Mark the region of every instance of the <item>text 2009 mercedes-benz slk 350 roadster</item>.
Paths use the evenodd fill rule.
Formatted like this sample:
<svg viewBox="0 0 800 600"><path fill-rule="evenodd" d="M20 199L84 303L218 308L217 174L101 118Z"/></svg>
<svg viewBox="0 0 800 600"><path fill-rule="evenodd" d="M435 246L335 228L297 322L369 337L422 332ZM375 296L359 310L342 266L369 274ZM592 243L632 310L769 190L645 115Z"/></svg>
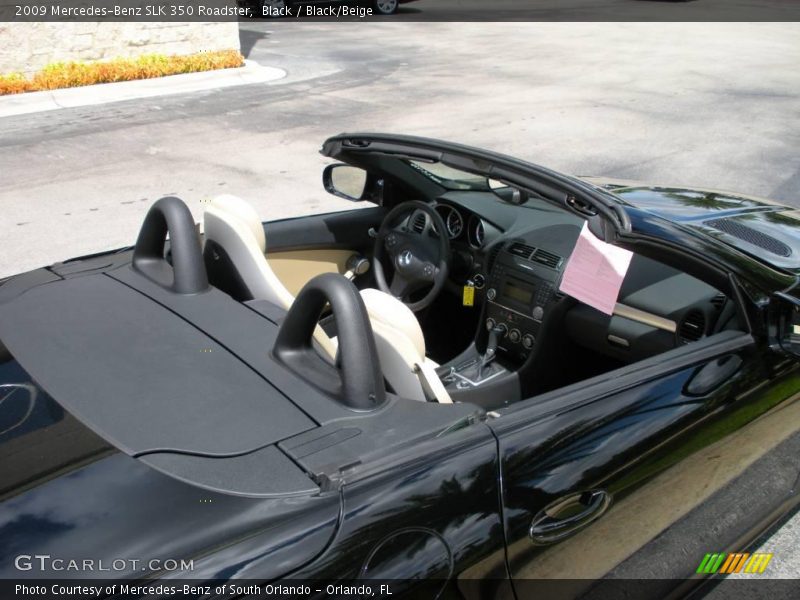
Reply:
<svg viewBox="0 0 800 600"><path fill-rule="evenodd" d="M357 582L392 579L394 596L523 597L526 581L568 579L576 596L603 578L657 578L657 595L684 589L706 553L739 552L797 504L793 488L800 472L799 315L800 227L797 210L727 193L658 187L567 176L504 155L446 142L398 135L342 134L324 142L322 153L338 162L325 168L322 185L331 193L363 202L354 210L263 223L244 199L217 197L206 208L200 233L182 200L164 197L150 209L134 247L66 261L10 278L0 284L0 572L5 579L61 575L21 556L191 560L191 572L166 572L159 564L115 570L102 576L211 580ZM633 253L609 314L562 290L566 273L583 238ZM579 282L591 295L614 279L599 271Z"/></svg>

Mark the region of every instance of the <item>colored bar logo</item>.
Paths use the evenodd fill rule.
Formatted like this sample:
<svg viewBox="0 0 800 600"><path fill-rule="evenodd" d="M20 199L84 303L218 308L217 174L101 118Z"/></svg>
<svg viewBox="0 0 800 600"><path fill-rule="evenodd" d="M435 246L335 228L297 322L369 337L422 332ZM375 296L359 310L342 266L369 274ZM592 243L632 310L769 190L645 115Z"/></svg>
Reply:
<svg viewBox="0 0 800 600"><path fill-rule="evenodd" d="M708 553L704 557L697 569L696 573L701 574L729 574L744 573L759 574L763 573L774 555L770 553Z"/></svg>

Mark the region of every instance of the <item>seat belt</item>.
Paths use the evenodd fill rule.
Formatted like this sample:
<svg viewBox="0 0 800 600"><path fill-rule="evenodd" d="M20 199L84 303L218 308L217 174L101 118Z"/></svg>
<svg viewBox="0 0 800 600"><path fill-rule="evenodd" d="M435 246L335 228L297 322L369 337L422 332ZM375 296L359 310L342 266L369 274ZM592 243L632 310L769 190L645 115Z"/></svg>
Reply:
<svg viewBox="0 0 800 600"><path fill-rule="evenodd" d="M443 404L452 404L453 402L443 384L433 368L429 365L418 362L414 364L414 371L418 377L424 393L428 399L436 401Z"/></svg>

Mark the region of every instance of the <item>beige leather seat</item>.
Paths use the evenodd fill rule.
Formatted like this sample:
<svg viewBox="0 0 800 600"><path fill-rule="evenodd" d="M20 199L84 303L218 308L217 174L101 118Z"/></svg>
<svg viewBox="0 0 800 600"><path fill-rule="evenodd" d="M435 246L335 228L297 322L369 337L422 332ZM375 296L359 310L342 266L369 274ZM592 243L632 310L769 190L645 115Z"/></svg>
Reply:
<svg viewBox="0 0 800 600"><path fill-rule="evenodd" d="M253 207L240 198L230 195L221 195L212 200L205 210L203 221L205 237L222 247L231 261L236 267L243 282L253 297L266 300L287 310L295 298L279 280L266 260L266 239L263 226ZM322 354L331 359L335 358L336 346L319 326L314 332L314 340Z"/></svg>
<svg viewBox="0 0 800 600"><path fill-rule="evenodd" d="M414 313L398 299L376 289L365 289L361 294L369 314L384 377L395 392L401 396L421 401L436 400L441 403L452 403L450 397L434 370L438 365L425 357L425 345L422 332ZM262 223L252 206L240 198L230 195L222 195L212 200L206 208L203 221L205 237L222 248L236 267L239 275L253 297L267 300L287 310L295 298L286 288L271 268L266 256L266 237ZM320 326L314 331L314 339L318 352L331 361L335 360L337 346L335 338L328 337Z"/></svg>
<svg viewBox="0 0 800 600"><path fill-rule="evenodd" d="M398 395L419 400L435 399L441 403L452 403L451 399L435 371L438 364L425 357L425 343L422 331L416 316L404 303L389 294L369 287L360 292L368 312L375 339L380 362L385 378Z"/></svg>

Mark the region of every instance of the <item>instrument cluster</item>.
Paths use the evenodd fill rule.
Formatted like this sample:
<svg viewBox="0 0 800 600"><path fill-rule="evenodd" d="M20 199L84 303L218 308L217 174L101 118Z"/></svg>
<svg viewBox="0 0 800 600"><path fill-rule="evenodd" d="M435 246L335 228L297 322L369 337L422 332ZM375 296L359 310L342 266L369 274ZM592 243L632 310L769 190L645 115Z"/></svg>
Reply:
<svg viewBox="0 0 800 600"><path fill-rule="evenodd" d="M477 214L470 214L466 216L460 211L451 205L439 203L436 207L437 212L441 215L446 225L448 237L452 240L465 240L473 249L482 249L486 242L486 226L483 220Z"/></svg>

